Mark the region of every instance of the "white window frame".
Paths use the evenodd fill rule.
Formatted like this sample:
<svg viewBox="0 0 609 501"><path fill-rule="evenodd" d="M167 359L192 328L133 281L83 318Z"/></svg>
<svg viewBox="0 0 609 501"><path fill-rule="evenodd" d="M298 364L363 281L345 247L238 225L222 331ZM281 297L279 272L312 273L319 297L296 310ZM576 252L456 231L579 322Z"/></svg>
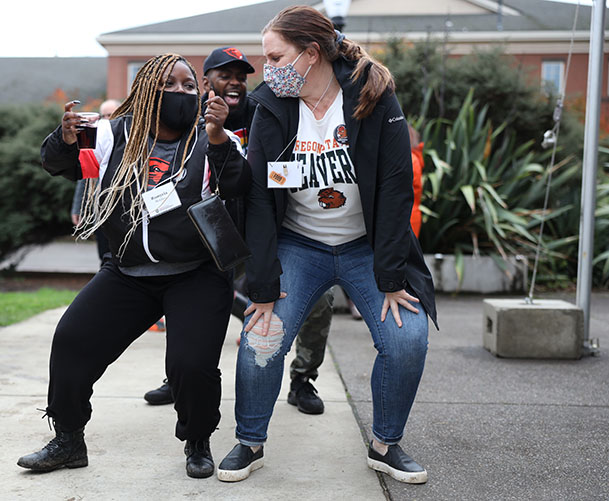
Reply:
<svg viewBox="0 0 609 501"><path fill-rule="evenodd" d="M146 61L132 61L127 64L127 94L130 93L132 84L140 68L144 65Z"/></svg>
<svg viewBox="0 0 609 501"><path fill-rule="evenodd" d="M553 91L558 94L562 93L564 91L563 87L564 83L565 63L563 60L543 60L541 66L541 87L543 92L550 93L546 82L550 82L554 88ZM556 86L556 82L553 75L558 69L558 86Z"/></svg>

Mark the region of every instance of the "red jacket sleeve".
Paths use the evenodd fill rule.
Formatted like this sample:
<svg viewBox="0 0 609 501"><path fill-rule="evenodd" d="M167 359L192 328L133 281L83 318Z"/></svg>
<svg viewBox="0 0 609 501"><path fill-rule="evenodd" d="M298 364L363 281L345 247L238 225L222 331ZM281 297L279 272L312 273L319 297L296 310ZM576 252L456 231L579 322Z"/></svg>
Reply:
<svg viewBox="0 0 609 501"><path fill-rule="evenodd" d="M411 215L411 226L417 238L419 237L421 225L421 212L419 207L421 200L423 187L422 185L423 155L422 156L423 143L421 143L417 146L412 148L413 187L414 195L414 200Z"/></svg>

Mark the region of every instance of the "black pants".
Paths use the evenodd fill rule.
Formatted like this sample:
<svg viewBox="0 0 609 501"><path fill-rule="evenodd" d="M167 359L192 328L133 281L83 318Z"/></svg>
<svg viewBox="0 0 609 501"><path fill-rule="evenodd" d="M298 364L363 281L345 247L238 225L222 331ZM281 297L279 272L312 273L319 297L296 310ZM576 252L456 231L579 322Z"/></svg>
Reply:
<svg viewBox="0 0 609 501"><path fill-rule="evenodd" d="M53 339L50 361L50 377L47 413L65 429L71 430L83 427L91 417L90 399L93 385L128 346L164 314L167 334L166 372L172 384L177 414L176 436L181 440L195 440L210 436L220 421L221 376L218 365L229 319L233 297L231 273L219 272L212 262L204 264L195 270L177 275L135 278L123 274L114 263L107 261L91 281L78 295L60 320Z"/></svg>

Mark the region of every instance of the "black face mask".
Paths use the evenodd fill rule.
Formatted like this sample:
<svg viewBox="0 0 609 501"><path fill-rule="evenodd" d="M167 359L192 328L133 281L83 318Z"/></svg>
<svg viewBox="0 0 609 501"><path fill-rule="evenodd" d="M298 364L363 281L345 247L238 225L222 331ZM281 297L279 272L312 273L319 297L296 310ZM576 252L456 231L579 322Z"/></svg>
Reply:
<svg viewBox="0 0 609 501"><path fill-rule="evenodd" d="M187 94L175 92L163 91L163 96L160 113L160 121L166 126L175 131L183 131L192 125L196 117L198 106L196 94ZM157 91L157 104L160 97L161 92Z"/></svg>

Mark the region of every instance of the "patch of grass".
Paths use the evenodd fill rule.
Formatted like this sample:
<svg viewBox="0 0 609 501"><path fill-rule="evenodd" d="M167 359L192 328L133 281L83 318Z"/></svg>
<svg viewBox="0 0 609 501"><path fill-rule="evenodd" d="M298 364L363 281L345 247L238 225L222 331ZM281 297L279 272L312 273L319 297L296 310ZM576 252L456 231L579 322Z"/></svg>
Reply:
<svg viewBox="0 0 609 501"><path fill-rule="evenodd" d="M0 326L5 326L22 321L43 311L70 304L78 293L78 291L64 290L58 290L44 287L36 291L20 292L6 292L0 293Z"/></svg>

